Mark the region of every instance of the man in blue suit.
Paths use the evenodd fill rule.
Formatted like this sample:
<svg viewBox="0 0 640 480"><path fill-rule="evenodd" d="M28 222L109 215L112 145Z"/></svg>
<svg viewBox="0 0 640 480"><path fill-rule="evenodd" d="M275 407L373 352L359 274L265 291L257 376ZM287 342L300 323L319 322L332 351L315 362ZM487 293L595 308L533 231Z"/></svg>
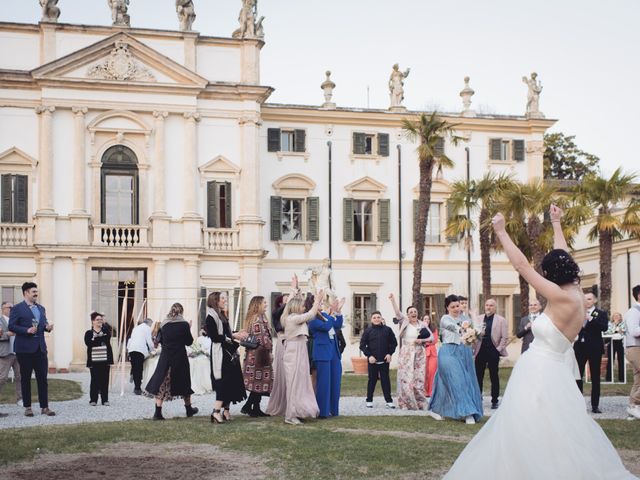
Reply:
<svg viewBox="0 0 640 480"><path fill-rule="evenodd" d="M340 311L344 303L344 299L334 301L330 308L329 313L323 311L315 318L308 323L309 330L314 339L312 357L316 365L317 371L316 398L319 409L319 418L326 418L330 415L338 417L342 369L341 362L341 356L336 333L343 325L343 317Z"/></svg>
<svg viewBox="0 0 640 480"><path fill-rule="evenodd" d="M54 416L56 414L48 408L48 385L47 381L48 363L46 342L44 336L45 331L49 332L53 329L53 325L48 323L45 310L41 305L37 304L38 292L37 285L32 282L25 282L22 286L24 301L17 304L11 310L9 320L9 330L16 334L14 348L20 365L22 396L25 409L25 416L32 417L33 413L31 406L31 375L35 371L38 389L38 397L42 415Z"/></svg>

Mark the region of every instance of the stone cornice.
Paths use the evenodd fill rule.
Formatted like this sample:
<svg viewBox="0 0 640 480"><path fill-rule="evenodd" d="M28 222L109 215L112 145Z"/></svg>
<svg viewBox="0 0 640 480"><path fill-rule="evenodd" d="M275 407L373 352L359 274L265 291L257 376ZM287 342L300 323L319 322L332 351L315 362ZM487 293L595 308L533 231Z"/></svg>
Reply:
<svg viewBox="0 0 640 480"><path fill-rule="evenodd" d="M307 123L338 124L354 124L393 128L402 128L402 119L415 117L424 112L418 111L411 111L404 113L395 113L384 110L339 108L335 110L325 110L318 106L307 106L272 104L264 104L262 108L262 117L264 121L295 121ZM555 123L555 119L528 119L519 116L495 115L478 116L473 118L463 117L459 115L444 113L440 116L452 123L457 125L456 129L462 131L486 131L524 133L543 133Z"/></svg>

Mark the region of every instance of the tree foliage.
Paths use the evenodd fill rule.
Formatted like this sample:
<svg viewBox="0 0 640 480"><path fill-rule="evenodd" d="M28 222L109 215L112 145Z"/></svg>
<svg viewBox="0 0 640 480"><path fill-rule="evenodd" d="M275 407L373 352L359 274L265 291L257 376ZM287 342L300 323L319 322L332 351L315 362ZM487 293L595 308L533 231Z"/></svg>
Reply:
<svg viewBox="0 0 640 480"><path fill-rule="evenodd" d="M597 174L600 159L595 155L586 152L578 148L574 141L575 135L566 135L560 132L543 135L545 148L544 155L544 177L547 178L561 180L574 180L581 181L586 175L593 174Z"/></svg>

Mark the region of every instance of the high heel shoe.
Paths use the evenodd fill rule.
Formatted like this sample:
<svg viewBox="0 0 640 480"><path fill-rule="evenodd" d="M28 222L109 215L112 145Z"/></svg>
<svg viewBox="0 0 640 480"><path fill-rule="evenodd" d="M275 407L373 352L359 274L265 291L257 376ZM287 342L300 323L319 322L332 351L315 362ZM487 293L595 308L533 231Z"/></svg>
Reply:
<svg viewBox="0 0 640 480"><path fill-rule="evenodd" d="M225 422L222 416L221 411L220 409L214 409L211 415L210 416L211 423L221 424ZM215 415L218 414L219 418Z"/></svg>
<svg viewBox="0 0 640 480"><path fill-rule="evenodd" d="M222 416L225 422L229 422L233 420L232 419L229 408L223 408L222 411Z"/></svg>

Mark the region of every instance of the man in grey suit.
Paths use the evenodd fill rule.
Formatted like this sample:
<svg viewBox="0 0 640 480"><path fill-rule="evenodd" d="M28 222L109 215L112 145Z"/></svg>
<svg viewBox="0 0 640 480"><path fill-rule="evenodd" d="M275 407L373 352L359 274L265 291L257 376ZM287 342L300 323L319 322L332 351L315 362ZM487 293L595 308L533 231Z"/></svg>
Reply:
<svg viewBox="0 0 640 480"><path fill-rule="evenodd" d="M528 305L529 311L529 315L521 318L516 336L522 339L522 344L521 353L524 353L528 349L531 342L533 341L534 337L532 330L533 321L539 316L541 308L540 302L535 298L530 300Z"/></svg>

